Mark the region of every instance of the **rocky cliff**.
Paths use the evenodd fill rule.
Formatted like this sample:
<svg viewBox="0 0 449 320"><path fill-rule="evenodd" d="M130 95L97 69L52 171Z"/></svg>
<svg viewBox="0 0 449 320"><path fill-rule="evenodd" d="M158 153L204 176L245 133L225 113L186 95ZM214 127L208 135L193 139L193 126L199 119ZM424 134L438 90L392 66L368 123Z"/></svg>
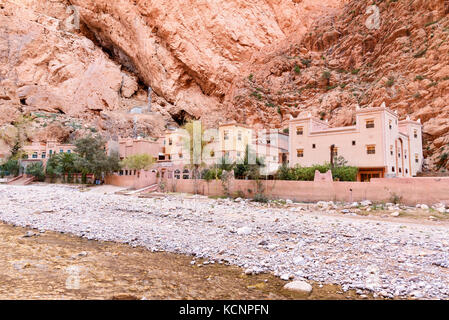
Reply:
<svg viewBox="0 0 449 320"><path fill-rule="evenodd" d="M247 0L184 1L116 0L0 0L0 124L3 143L14 139L18 127L27 139L40 139L55 134L61 139L99 130L106 135L130 135L135 131L143 135L158 135L169 125L177 125L190 118L200 118L210 126L227 117L250 124L283 128L290 114L309 111L338 125L352 124L355 106L379 105L383 101L403 117L421 118L424 124L426 153L434 163L442 162L445 152L442 148L449 142L448 98L449 70L448 62L449 2L442 0L401 0L393 1L351 0ZM134 115L129 113L130 109L147 104L147 87L152 89L152 112Z"/></svg>

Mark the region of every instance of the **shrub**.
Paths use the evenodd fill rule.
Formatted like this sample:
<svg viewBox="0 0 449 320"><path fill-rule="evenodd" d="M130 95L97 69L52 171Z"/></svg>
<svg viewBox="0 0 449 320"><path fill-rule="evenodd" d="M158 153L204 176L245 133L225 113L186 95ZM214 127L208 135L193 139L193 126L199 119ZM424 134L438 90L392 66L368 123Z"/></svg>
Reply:
<svg viewBox="0 0 449 320"><path fill-rule="evenodd" d="M275 177L279 180L309 181L313 181L315 176L315 171L317 170L321 173L325 173L329 170L332 170L333 180L346 181L356 181L357 179L358 168L356 167L346 166L344 162L340 159L337 159L335 167L331 169L330 165L330 164L319 165L315 165L310 167L305 167L297 166L293 168L289 168L285 165L281 166L278 170Z"/></svg>
<svg viewBox="0 0 449 320"><path fill-rule="evenodd" d="M263 194L262 193L259 193L255 194L255 195L253 199L254 202L266 203L268 202L268 198Z"/></svg>
<svg viewBox="0 0 449 320"><path fill-rule="evenodd" d="M396 80L392 77L388 78L390 79L384 84L388 87L392 87L394 85L395 81Z"/></svg>
<svg viewBox="0 0 449 320"><path fill-rule="evenodd" d="M332 74L328 71L324 71L322 74L322 78L325 79L330 79L331 75Z"/></svg>
<svg viewBox="0 0 449 320"><path fill-rule="evenodd" d="M34 176L38 181L42 181L41 182L45 180L45 176L44 167L42 163L40 162L36 162L27 166L26 170L26 174Z"/></svg>
<svg viewBox="0 0 449 320"><path fill-rule="evenodd" d="M345 181L356 181L357 179L358 168L357 167L343 166L341 167L335 167L332 169L332 173L334 180Z"/></svg>
<svg viewBox="0 0 449 320"><path fill-rule="evenodd" d="M211 181L215 179L221 179L223 171L223 169L219 168L213 168L209 169L205 169L202 174L203 179L207 181L207 182Z"/></svg>
<svg viewBox="0 0 449 320"><path fill-rule="evenodd" d="M301 70L299 66L297 65L295 65L294 70L296 74L300 74Z"/></svg>

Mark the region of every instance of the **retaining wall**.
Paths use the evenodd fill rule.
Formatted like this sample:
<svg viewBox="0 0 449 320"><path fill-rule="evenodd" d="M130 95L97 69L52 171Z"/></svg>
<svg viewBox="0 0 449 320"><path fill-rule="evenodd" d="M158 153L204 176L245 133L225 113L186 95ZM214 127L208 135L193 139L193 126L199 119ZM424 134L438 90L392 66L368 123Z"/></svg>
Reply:
<svg viewBox="0 0 449 320"><path fill-rule="evenodd" d="M433 204L439 202L449 202L449 177L423 177L421 178L381 178L373 179L369 182L334 182L290 181L263 180L259 183L263 186L265 195L270 198L279 199L290 199L296 201L312 202L321 201L357 201L368 200L380 202L392 202L394 198L400 199L401 203L412 205L420 203ZM252 198L257 191L257 182L250 180L237 180L231 179L228 185L230 195L236 195L240 194ZM198 193L211 196L224 196L224 189L221 181L210 181L198 180L197 187ZM195 185L195 180L171 179L166 181L165 191L194 193Z"/></svg>

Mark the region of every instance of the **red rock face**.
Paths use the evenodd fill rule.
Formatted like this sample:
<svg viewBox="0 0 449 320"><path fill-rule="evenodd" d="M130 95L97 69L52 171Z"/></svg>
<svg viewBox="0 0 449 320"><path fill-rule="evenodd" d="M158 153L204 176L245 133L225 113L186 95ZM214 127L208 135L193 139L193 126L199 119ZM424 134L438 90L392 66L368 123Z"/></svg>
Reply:
<svg viewBox="0 0 449 320"><path fill-rule="evenodd" d="M442 1L382 2L378 4L379 16L378 28L373 28L375 12L371 9L372 1L351 1L338 13L324 17L316 22L303 37L292 38L289 42L274 47L272 52L255 55L245 72L235 80L227 101L230 115L234 115L238 121L267 124L274 127L281 127L286 125L289 114L296 115L301 112L310 111L315 115L329 120L332 125L347 125L352 123L355 106L378 106L384 101L402 117L410 115L413 120L421 119L424 125L425 153L434 164L448 165L440 161L449 140L449 124L447 119L449 110L449 20L447 14L448 2Z"/></svg>
<svg viewBox="0 0 449 320"><path fill-rule="evenodd" d="M139 130L147 134L161 133L165 125L191 118L200 118L209 126L226 117L258 126L285 127L289 114L310 111L336 125L350 125L353 121L353 112L357 104L364 106L378 105L384 101L402 116L410 115L412 119L421 118L424 124L426 154L434 163L438 162L449 139L449 125L446 121L448 110L449 59L448 2L443 0L381 1L374 8L371 0L290 0L240 0L187 2L179 0L167 1L133 0L56 0L6 0L1 9L1 82L0 103L6 116L0 116L0 125L9 126L13 120L30 111L48 111L63 114L61 123L77 119L83 129L94 128L110 135L131 135L134 118L127 113L133 106L146 104L146 86L153 88L154 114L139 117ZM80 28L71 28L75 11L80 14ZM79 129L70 130L70 135L82 134Z"/></svg>

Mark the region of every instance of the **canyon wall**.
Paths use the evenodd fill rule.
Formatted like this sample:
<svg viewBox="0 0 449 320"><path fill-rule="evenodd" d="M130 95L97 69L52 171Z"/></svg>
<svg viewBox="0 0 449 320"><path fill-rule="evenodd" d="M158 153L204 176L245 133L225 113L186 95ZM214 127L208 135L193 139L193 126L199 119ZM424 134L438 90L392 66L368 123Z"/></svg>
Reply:
<svg viewBox="0 0 449 320"><path fill-rule="evenodd" d="M444 148L449 142L448 102L449 66L448 22L449 2L444 0L381 1L355 0L247 0L174 1L150 0L0 0L0 105L2 112L0 119L0 141L13 140L18 123L27 122L25 135L29 140L54 135L66 138L97 130L108 136L128 136L137 131L142 136L161 134L166 127L179 125L191 118L201 118L206 125L215 125L220 121L231 119L257 126L285 127L289 116L309 111L335 125L352 124L355 107L380 105L384 101L402 117L420 118L424 125L426 154L432 163L444 166ZM133 115L128 112L133 108L146 105L148 87L152 88L152 113Z"/></svg>

